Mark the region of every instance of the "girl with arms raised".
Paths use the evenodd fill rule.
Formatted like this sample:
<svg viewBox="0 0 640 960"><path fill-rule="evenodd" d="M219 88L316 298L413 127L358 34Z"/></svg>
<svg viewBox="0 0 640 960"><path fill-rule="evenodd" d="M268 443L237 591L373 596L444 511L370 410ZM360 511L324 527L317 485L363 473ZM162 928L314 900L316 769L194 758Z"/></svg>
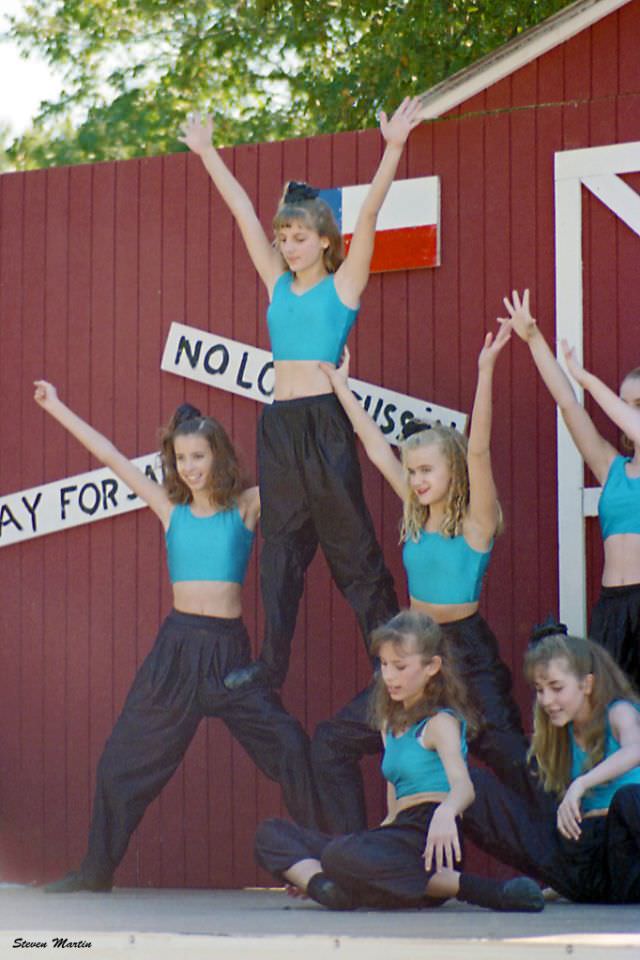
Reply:
<svg viewBox="0 0 640 960"><path fill-rule="evenodd" d="M500 658L496 638L478 611L482 582L502 520L491 464L490 443L492 412L492 385L495 362L510 336L508 326L501 327L495 337L488 333L478 359L478 377L468 441L454 428L411 421L407 426L399 460L381 431L348 388L348 356L339 370L323 367L366 452L403 503L402 539L411 608L431 617L443 627L470 695L483 721L481 730L470 742L470 749L498 772L501 778L528 791L529 780L526 768L527 742L522 729L519 711L511 695L510 671ZM362 783L358 763L361 754L375 752L381 747L378 735L366 724L368 693L366 689L332 719L319 724L312 742L312 759L324 814L336 833L360 829L366 824Z"/></svg>
<svg viewBox="0 0 640 960"><path fill-rule="evenodd" d="M270 303L267 316L275 366L274 402L263 410L258 431L259 484L262 506L261 527L264 539L260 563L261 586L265 617L265 633L260 659L248 668L233 672L226 684L233 688L258 680L280 687L288 670L291 643L306 570L320 543L335 582L356 613L366 643L370 630L398 610L392 579L383 561L371 518L363 499L359 464L352 431L319 362L336 365L358 312L360 299L368 280L377 216L394 176L409 133L421 120L418 100L406 99L389 119L381 113L381 131L387 145L360 211L346 258L343 252L342 238L330 208L309 185L289 182L273 222L275 242L266 235L248 196L211 143L212 122L193 115L186 123L182 139L202 160L212 180L236 220L253 263L268 292Z"/></svg>
<svg viewBox="0 0 640 960"><path fill-rule="evenodd" d="M604 564L600 596L592 612L589 636L601 644L628 675L635 686L640 690L640 367L630 370L622 381L618 395L593 374L585 370L577 361L574 350L563 340L562 349L570 374L583 389L588 391L604 412L623 433L627 454L623 455L599 433L583 405L579 403L569 379L554 356L530 311L528 289L521 298L514 290L511 300L505 299L511 326L528 345L533 359L544 382L558 406L574 442L585 462L603 488L598 509L604 545Z"/></svg>

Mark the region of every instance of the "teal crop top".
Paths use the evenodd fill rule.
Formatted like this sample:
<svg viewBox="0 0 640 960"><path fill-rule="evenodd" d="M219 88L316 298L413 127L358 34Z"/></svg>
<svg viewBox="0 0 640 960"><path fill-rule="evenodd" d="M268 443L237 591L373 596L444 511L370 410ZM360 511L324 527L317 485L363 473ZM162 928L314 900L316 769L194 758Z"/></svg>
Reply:
<svg viewBox="0 0 640 960"><path fill-rule="evenodd" d="M631 458L618 455L612 462L599 500L598 509L599 518L603 539L616 534L625 534L629 533L640 534L640 477L634 478L629 478L626 473L626 464L631 462Z"/></svg>
<svg viewBox="0 0 640 960"><path fill-rule="evenodd" d="M428 792L445 793L450 791L450 784L438 752L424 747L421 742L423 731L431 718L428 717L416 723L399 736L387 732L384 754L381 767L384 778L393 785L397 799L415 794ZM463 758L467 758L466 722L461 719L461 747ZM450 709L440 711L450 713L456 716Z"/></svg>
<svg viewBox="0 0 640 960"><path fill-rule="evenodd" d="M491 549L484 553L475 550L469 546L463 536L447 537L438 532L429 532L422 530L417 542L409 538L404 544L402 553L404 566L407 576L409 593L412 598L424 602L442 604L457 604L477 601L480 596L482 581L488 566L491 554Z"/></svg>
<svg viewBox="0 0 640 960"><path fill-rule="evenodd" d="M184 581L217 581L243 583L255 534L247 528L243 522L237 507L218 512L208 517L198 517L193 514L189 505L179 504L173 508L168 529L165 535L169 575L172 583Z"/></svg>
<svg viewBox="0 0 640 960"><path fill-rule="evenodd" d="M339 363L348 335L357 317L358 310L347 307L339 298L335 288L335 279L332 273L299 296L290 290L295 275L288 271L278 278L273 291L273 296L267 312L267 319L274 361L301 360L323 361L335 364Z"/></svg>
<svg viewBox="0 0 640 960"><path fill-rule="evenodd" d="M619 788L627 784L640 784L640 766L636 766L616 778L593 787L583 795L581 805L584 813L594 809L608 809L614 795ZM572 781L586 771L588 755L575 741L572 724L568 724L571 749L571 777ZM607 712L604 760L620 750L621 746L612 733L609 721L609 711L615 703L628 701L613 701L609 706ZM640 705L632 704L636 709L640 711Z"/></svg>

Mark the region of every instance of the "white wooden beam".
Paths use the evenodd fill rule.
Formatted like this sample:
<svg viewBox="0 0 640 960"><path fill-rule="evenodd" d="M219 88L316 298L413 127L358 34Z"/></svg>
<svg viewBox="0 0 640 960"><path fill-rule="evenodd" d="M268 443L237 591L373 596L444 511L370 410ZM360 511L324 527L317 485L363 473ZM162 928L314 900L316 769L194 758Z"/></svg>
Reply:
<svg viewBox="0 0 640 960"><path fill-rule="evenodd" d="M557 419L557 479L559 570L559 611L561 620L567 624L571 632L584 635L586 631L586 585L585 535L582 504L582 495L584 471L583 463L558 410ZM561 339L565 338L575 347L578 360L582 361L583 327L582 302L582 197L580 179L556 180L555 188L556 304L556 338L558 349Z"/></svg>
<svg viewBox="0 0 640 960"><path fill-rule="evenodd" d="M640 195L616 175L610 173L594 176L582 177L582 183L636 234L640 236ZM639 157L636 161L637 166L640 162L640 148Z"/></svg>
<svg viewBox="0 0 640 960"><path fill-rule="evenodd" d="M626 5L631 0L579 0L511 40L495 51L433 87L420 96L423 119L432 119L440 116L569 39L618 9Z"/></svg>
<svg viewBox="0 0 640 960"><path fill-rule="evenodd" d="M621 174L639 171L638 160L640 156L640 141L566 151L555 153L555 179L558 180L590 177L608 173Z"/></svg>

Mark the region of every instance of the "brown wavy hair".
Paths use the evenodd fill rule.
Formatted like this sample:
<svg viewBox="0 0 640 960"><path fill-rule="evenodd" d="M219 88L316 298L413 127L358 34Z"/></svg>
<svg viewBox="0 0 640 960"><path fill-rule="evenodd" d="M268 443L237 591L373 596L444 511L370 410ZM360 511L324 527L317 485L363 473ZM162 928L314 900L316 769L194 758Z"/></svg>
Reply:
<svg viewBox="0 0 640 960"><path fill-rule="evenodd" d="M620 699L638 703L638 697L626 676L603 647L591 640L561 633L545 636L526 652L524 664L525 677L534 686L537 670L547 670L552 660L564 660L568 671L581 681L593 674L593 687L589 697L591 714L584 733L585 748L588 758L588 770L604 759L607 711L611 702ZM529 755L536 758L543 787L547 791L563 796L571 782L571 745L568 725L556 728L537 701L534 708L534 727Z"/></svg>
<svg viewBox="0 0 640 960"><path fill-rule="evenodd" d="M370 650L373 656L378 655L382 644L390 642L397 651L420 654L424 666L436 656L441 658L441 669L429 678L420 701L408 710L389 696L381 674L376 678L370 709L370 721L375 728L397 732L435 714L442 708L448 708L467 722L467 737L471 740L480 728L480 718L470 700L466 687L459 674L451 651L448 639L438 624L425 614L412 610L402 610L385 624L375 629L371 635Z"/></svg>
<svg viewBox="0 0 640 960"><path fill-rule="evenodd" d="M206 438L214 456L214 465L211 477L209 494L211 504L226 509L233 507L239 495L246 486L242 469L234 448L225 430L217 420L208 416L202 416L200 411L192 405L184 403L178 407L169 422L160 432L160 450L163 473L163 485L171 502L177 504L186 504L192 501L192 495L187 485L180 478L177 470L174 443L178 436L198 435Z"/></svg>
<svg viewBox="0 0 640 960"><path fill-rule="evenodd" d="M272 223L274 234L274 245L278 248L278 231L295 222L301 222L309 229L316 231L320 237L326 237L329 242L328 246L323 255L324 266L328 273L334 273L345 259L345 252L343 238L331 208L328 203L319 197L307 199L299 199L287 202L285 198L289 187L287 183ZM282 257L285 267L286 263Z"/></svg>

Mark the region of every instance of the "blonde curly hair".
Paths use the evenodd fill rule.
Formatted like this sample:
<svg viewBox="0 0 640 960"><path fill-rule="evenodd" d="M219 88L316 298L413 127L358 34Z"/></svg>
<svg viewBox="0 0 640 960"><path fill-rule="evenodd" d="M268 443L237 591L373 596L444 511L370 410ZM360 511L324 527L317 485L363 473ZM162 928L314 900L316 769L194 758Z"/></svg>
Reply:
<svg viewBox="0 0 640 960"><path fill-rule="evenodd" d="M461 535L464 521L469 503L469 482L467 460L467 438L455 428L439 423L430 424L422 421L412 421L419 426L400 444L401 462L408 476L407 456L411 451L428 446L437 445L445 458L450 472L450 481L444 515L440 531L444 537L453 537ZM429 517L429 506L421 505L411 486L407 482L407 494L404 501L400 533L400 543L410 539L417 543ZM503 517L501 508L498 502L498 520L495 536L500 534L503 528Z"/></svg>

